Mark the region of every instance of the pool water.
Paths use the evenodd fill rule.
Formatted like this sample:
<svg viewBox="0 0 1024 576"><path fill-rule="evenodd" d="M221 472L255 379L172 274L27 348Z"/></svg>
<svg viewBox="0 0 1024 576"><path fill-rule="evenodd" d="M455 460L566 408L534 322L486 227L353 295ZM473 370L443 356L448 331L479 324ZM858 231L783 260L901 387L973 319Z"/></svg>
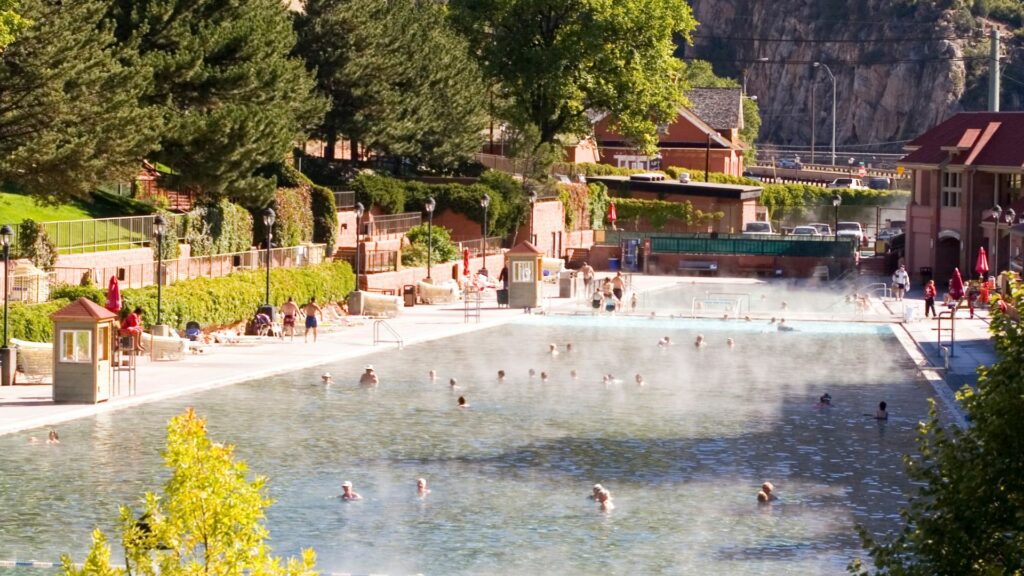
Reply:
<svg viewBox="0 0 1024 576"><path fill-rule="evenodd" d="M839 574L861 551L853 526L861 522L877 533L895 529L911 486L902 471L901 454L912 452L915 424L926 416L928 390L886 326L793 323L797 331L779 333L764 322L543 317L345 362L62 424L60 446L27 443L28 432L0 438L0 559L55 560L62 551L83 559L93 525L103 527L112 538L118 504L137 502L146 489L157 489L167 476L160 459L167 419L191 405L208 418L211 437L233 443L253 471L267 476L275 504L267 512L274 553L288 555L313 546L321 571L400 574L593 574L597 573L790 574ZM617 509L601 514L587 497L596 481L611 489ZM383 384L372 391L353 385L366 362L375 364ZM763 480L773 481L780 501L760 507L754 498ZM342 480L351 480L364 501L345 504L338 499ZM883 398L889 403L890 420L882 424L867 416ZM426 477L432 491L424 501L414 496L416 477ZM318 382L324 368L335 375L335 384L327 389ZM834 407L822 409L815 405L823 392L832 394ZM709 341L701 350L691 345L699 332ZM472 407L458 410L457 396L465 395ZM656 346L663 335L676 343L668 348ZM546 353L549 342L562 351L556 358ZM610 372L618 381L605 386L601 376ZM498 368L509 373L505 382L496 381ZM633 383L637 372L646 380L642 388ZM431 368L440 373L437 381L426 379ZM457 378L460 389L449 390L450 377Z"/></svg>

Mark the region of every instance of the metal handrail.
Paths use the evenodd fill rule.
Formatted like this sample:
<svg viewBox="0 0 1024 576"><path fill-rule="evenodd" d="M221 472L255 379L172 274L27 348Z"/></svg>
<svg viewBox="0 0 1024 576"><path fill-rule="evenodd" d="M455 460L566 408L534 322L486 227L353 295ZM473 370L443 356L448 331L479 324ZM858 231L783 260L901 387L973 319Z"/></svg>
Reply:
<svg viewBox="0 0 1024 576"><path fill-rule="evenodd" d="M389 324L384 320L379 319L374 322L373 327L374 346L380 343L396 343L399 349L404 348L404 341L398 332ZM384 339L381 335L382 330L387 332L393 339Z"/></svg>
<svg viewBox="0 0 1024 576"><path fill-rule="evenodd" d="M937 332L937 344L941 352L942 348L942 332L947 330L950 334L949 343L949 356L954 357L955 341L955 317L956 307L951 310L943 311L936 315L937 325L935 329ZM943 319L949 319L949 328L943 328Z"/></svg>
<svg viewBox="0 0 1024 576"><path fill-rule="evenodd" d="M422 214L418 212L409 212L397 214L373 216L372 218L365 221L368 227L370 228L369 233L374 236L381 235L394 235L403 234L412 228L422 223Z"/></svg>
<svg viewBox="0 0 1024 576"><path fill-rule="evenodd" d="M342 209L353 208L356 202L356 195L355 191L349 190L343 190L336 187L332 187L331 190L335 200L336 208Z"/></svg>
<svg viewBox="0 0 1024 576"><path fill-rule="evenodd" d="M881 296L883 298L890 298L892 295L891 290L889 284L882 282L878 283L873 283L868 285L864 287L863 291L870 294L874 293L880 290L882 291Z"/></svg>

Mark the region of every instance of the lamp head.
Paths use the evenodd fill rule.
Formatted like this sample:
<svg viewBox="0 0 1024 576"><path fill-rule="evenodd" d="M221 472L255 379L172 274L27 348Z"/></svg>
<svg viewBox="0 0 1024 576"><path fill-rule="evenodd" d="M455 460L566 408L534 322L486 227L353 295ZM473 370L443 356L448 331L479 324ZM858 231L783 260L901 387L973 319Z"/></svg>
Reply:
<svg viewBox="0 0 1024 576"><path fill-rule="evenodd" d="M159 214L155 216L153 221L152 228L153 234L159 238L165 234L167 225L166 221L162 215Z"/></svg>
<svg viewBox="0 0 1024 576"><path fill-rule="evenodd" d="M264 225L268 228L272 227L275 221L276 217L275 211L271 208L267 207L262 213L262 218Z"/></svg>
<svg viewBox="0 0 1024 576"><path fill-rule="evenodd" d="M999 220L1002 216L1003 211L1000 205L996 204L991 210L991 213L995 220Z"/></svg>
<svg viewBox="0 0 1024 576"><path fill-rule="evenodd" d="M488 194L484 194L481 198L480 201L480 205L485 209L489 208L488 207L490 202L490 198Z"/></svg>
<svg viewBox="0 0 1024 576"><path fill-rule="evenodd" d="M821 63L816 61L816 62L813 63L813 67L815 68L819 68L821 65Z"/></svg>
<svg viewBox="0 0 1024 576"><path fill-rule="evenodd" d="M1005 220L1009 225L1013 223L1016 216L1014 209L1009 208L1004 212Z"/></svg>
<svg viewBox="0 0 1024 576"><path fill-rule="evenodd" d="M356 203L355 208L355 214L357 218L361 218L364 213L365 209L362 203Z"/></svg>
<svg viewBox="0 0 1024 576"><path fill-rule="evenodd" d="M11 239L13 235L13 231L10 225L4 224L0 229L0 241L4 247L9 247Z"/></svg>
<svg viewBox="0 0 1024 576"><path fill-rule="evenodd" d="M428 198L425 204L425 208L427 212L432 214L436 207L436 200L432 197L428 197Z"/></svg>
<svg viewBox="0 0 1024 576"><path fill-rule="evenodd" d="M842 198L838 193L833 196L832 201L833 206L836 207L840 206L842 202Z"/></svg>

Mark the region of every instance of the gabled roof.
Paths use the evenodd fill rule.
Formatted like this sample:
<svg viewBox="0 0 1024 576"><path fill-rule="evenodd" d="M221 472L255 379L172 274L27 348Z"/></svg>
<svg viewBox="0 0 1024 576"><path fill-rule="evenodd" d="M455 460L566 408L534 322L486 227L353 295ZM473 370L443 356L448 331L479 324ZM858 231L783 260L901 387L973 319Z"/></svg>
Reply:
<svg viewBox="0 0 1024 576"><path fill-rule="evenodd" d="M532 244L531 242L525 241L512 248L506 253L511 254L529 254L533 255L542 254L544 253Z"/></svg>
<svg viewBox="0 0 1024 576"><path fill-rule="evenodd" d="M76 300L64 308L50 315L51 320L80 320L84 319L99 320L116 319L117 315L83 296Z"/></svg>
<svg viewBox="0 0 1024 576"><path fill-rule="evenodd" d="M957 114L926 132L906 145L905 149L909 152L898 164L909 166L938 166L942 164L951 167L972 166L1024 170L1024 112L967 112Z"/></svg>
<svg viewBox="0 0 1024 576"><path fill-rule="evenodd" d="M742 100L742 94L739 88L694 88L687 92L686 96L691 104L687 107L715 130L743 129Z"/></svg>

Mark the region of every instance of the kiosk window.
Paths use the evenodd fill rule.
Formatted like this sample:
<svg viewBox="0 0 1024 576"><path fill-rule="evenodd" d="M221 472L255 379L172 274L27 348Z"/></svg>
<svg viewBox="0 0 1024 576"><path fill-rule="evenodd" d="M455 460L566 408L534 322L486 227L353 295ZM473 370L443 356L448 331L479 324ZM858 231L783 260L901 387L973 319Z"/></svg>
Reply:
<svg viewBox="0 0 1024 576"><path fill-rule="evenodd" d="M60 358L61 362L72 363L87 363L92 361L92 353L91 349L92 341L92 332L89 330L61 330L60 335Z"/></svg>
<svg viewBox="0 0 1024 576"><path fill-rule="evenodd" d="M512 275L512 282L533 282L534 280L533 274L535 263L533 262L520 262L513 262Z"/></svg>

